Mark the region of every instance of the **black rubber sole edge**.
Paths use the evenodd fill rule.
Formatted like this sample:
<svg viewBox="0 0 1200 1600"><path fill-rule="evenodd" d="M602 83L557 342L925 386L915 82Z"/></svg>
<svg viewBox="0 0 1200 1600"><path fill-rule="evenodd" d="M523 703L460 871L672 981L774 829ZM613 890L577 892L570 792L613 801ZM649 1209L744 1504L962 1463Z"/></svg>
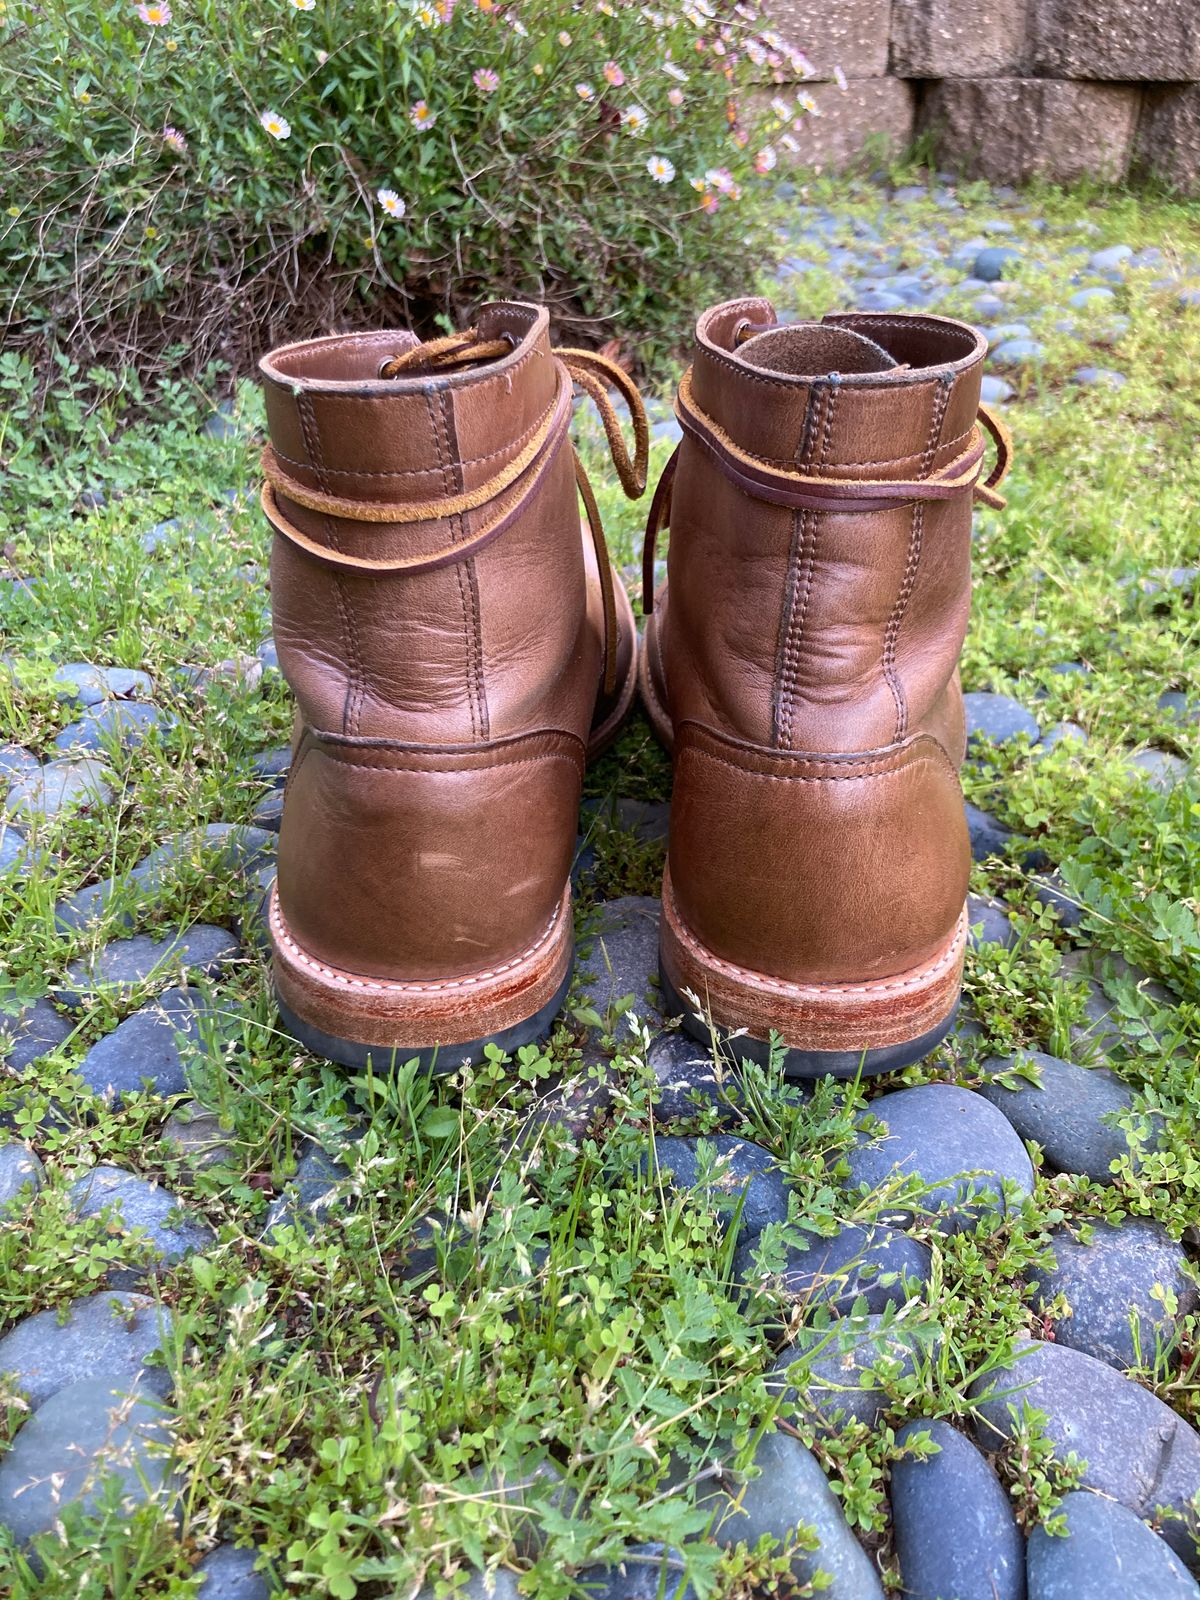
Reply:
<svg viewBox="0 0 1200 1600"><path fill-rule="evenodd" d="M893 1045L856 1050L821 1051L792 1048L786 1050L783 1062L784 1075L789 1078L813 1078L831 1076L841 1079L879 1075L919 1062L941 1043L952 1029L958 1010L958 1001L944 1021L914 1039ZM730 1031L715 1024L712 1030L695 1016L693 1006L680 996L660 963L659 970L665 1016L681 1018L683 1032L711 1048L713 1033L735 1061L750 1060L761 1066L769 1064L770 1043L744 1035L730 1039Z"/></svg>
<svg viewBox="0 0 1200 1600"><path fill-rule="evenodd" d="M275 994L279 1014L289 1031L313 1055L346 1067L362 1069L370 1065L377 1073L416 1060L422 1069L439 1076L454 1072L464 1065L481 1061L488 1045L496 1045L507 1055L524 1045L537 1042L548 1033L566 998L572 978L572 967L568 967L567 974L554 997L533 1016L498 1032L464 1043L433 1045L421 1047L365 1044L332 1036L302 1020Z"/></svg>

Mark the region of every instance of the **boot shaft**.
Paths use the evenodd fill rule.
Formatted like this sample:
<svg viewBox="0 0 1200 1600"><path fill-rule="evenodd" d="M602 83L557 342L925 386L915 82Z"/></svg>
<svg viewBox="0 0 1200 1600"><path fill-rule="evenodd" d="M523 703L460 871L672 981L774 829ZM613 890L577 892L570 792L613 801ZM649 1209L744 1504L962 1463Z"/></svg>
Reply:
<svg viewBox="0 0 1200 1600"><path fill-rule="evenodd" d="M765 476L795 474L834 485L861 484L864 496L880 495L880 484L935 478L963 456L973 438L985 344L970 328L946 319L863 315L829 318L822 324L776 328L768 301L749 300L715 308L699 320L694 365L680 407L703 418L707 439L688 431L680 449L671 504L670 589L671 691L672 715L777 750L837 753L879 748L927 726L944 737L956 762L962 756L961 714L956 702L956 670L969 610L971 496L911 501L884 491L877 506L810 494L805 508L776 503L735 480L758 475L743 454L763 464Z"/></svg>
<svg viewBox="0 0 1200 1600"><path fill-rule="evenodd" d="M274 350L262 363L276 500L281 517L308 545L277 535L271 556L273 620L282 669L296 695L304 723L334 734L440 744L478 743L544 728L563 729L585 739L595 694L597 629L590 625L571 448L566 440L571 380L550 350L547 313L530 305L500 304L486 308L478 322L479 339L508 350L480 367L447 372L419 368L384 378L387 363L419 345L410 333L372 333L311 341ZM475 553L438 560L458 545Z"/></svg>

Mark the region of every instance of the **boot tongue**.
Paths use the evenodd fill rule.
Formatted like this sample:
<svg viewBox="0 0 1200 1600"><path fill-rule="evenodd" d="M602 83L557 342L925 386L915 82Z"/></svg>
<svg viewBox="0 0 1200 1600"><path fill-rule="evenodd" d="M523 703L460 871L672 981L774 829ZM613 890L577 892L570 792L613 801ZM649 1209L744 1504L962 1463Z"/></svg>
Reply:
<svg viewBox="0 0 1200 1600"><path fill-rule="evenodd" d="M896 360L871 339L842 327L816 322L801 322L767 330L748 339L737 352L747 364L759 369L804 378L820 377L830 373L864 373L885 371L897 367Z"/></svg>

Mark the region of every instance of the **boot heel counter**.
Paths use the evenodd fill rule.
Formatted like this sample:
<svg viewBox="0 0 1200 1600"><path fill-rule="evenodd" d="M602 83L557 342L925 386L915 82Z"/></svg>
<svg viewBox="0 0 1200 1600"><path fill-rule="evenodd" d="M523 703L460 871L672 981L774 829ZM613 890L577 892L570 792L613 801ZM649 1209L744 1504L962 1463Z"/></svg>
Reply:
<svg viewBox="0 0 1200 1600"><path fill-rule="evenodd" d="M280 841L278 889L281 909L295 941L308 955L338 970L391 980L431 983L489 968L534 946L556 914L571 867L584 756L582 742L562 733L539 733L480 747L420 747L333 737L306 731L300 741L289 782Z"/></svg>
<svg viewBox="0 0 1200 1600"><path fill-rule="evenodd" d="M958 774L940 743L924 733L894 747L848 756L795 756L737 743L690 724L679 729L671 819L670 876L675 914L712 953L737 966L789 982L850 984L906 970L935 955L955 930L967 892L970 854Z"/></svg>

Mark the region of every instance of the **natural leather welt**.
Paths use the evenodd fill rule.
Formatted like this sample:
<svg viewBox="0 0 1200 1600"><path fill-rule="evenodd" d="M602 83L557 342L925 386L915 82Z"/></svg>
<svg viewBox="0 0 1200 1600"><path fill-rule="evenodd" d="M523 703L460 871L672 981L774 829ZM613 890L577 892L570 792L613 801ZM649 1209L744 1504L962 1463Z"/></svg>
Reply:
<svg viewBox="0 0 1200 1600"><path fill-rule="evenodd" d="M697 938L722 959L759 973L799 983L852 983L903 972L936 954L953 928L966 896L970 857L960 788L953 763L936 739L923 734L895 746L844 758L785 754L719 737L695 724L676 724L675 781L671 823L670 870L678 912Z"/></svg>
<svg viewBox="0 0 1200 1600"><path fill-rule="evenodd" d="M405 981L441 981L471 974L518 956L543 934L559 903L570 869L584 758L583 741L568 734L545 732L458 749L327 738L308 730L300 741L287 794L279 851L279 893L292 935L310 956L349 973Z"/></svg>

